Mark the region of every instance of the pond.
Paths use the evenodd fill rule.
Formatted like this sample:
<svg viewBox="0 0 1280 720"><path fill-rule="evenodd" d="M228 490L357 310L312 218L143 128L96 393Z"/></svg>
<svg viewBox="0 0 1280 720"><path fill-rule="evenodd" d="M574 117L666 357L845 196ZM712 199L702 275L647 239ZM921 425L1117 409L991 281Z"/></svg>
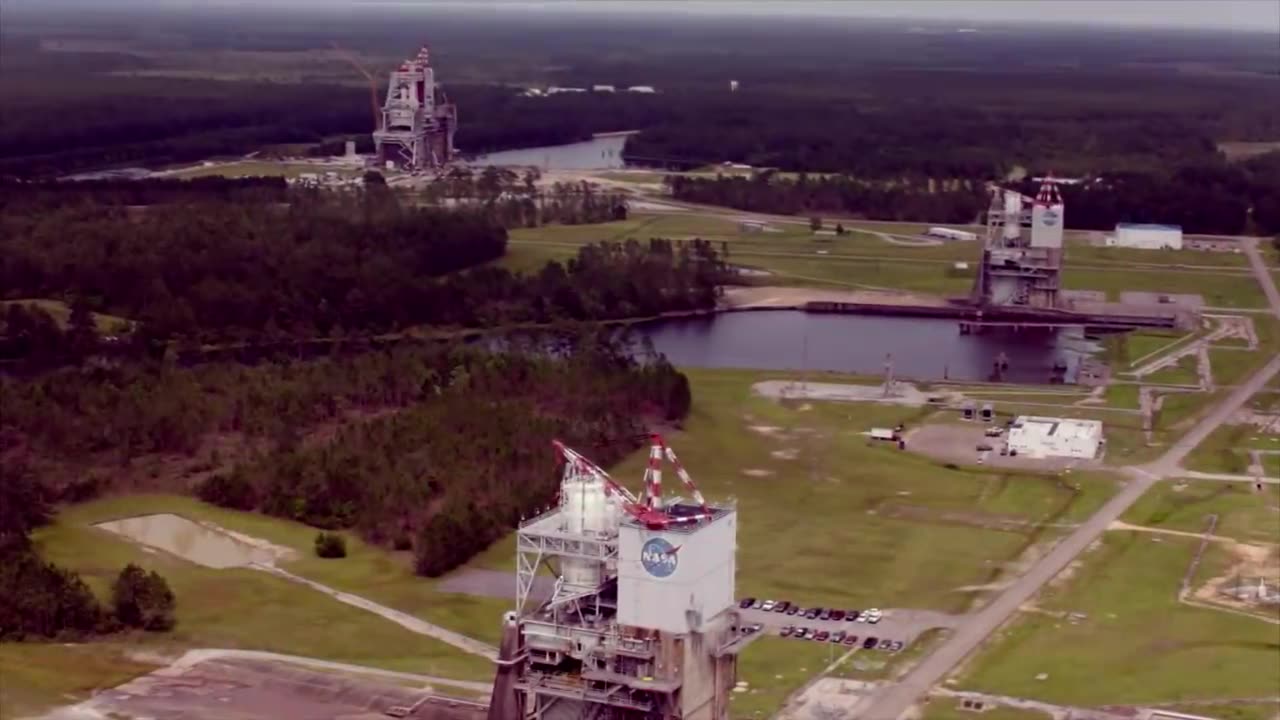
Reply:
<svg viewBox="0 0 1280 720"><path fill-rule="evenodd" d="M960 335L958 321L944 319L825 314L789 310L721 313L716 315L641 323L631 328L644 336L676 366L831 371L878 375L884 373L886 356L891 354L895 378L922 380L990 380L996 360L1003 355L1009 363L1001 380L1026 383L1047 383L1054 374L1055 364L1065 366L1064 381L1075 382L1081 360L1100 349L1098 344L1085 338L1080 328L1052 331L1016 332L993 328L983 334Z"/></svg>
<svg viewBox="0 0 1280 720"><path fill-rule="evenodd" d="M463 162L472 166L498 165L511 166L534 166L544 170L587 170L616 169L624 167L623 150L627 139L627 135L609 135L571 144L518 149L479 155Z"/></svg>
<svg viewBox="0 0 1280 720"><path fill-rule="evenodd" d="M96 526L150 547L176 555L196 564L212 568L242 567L252 563L273 564L278 554L270 548L258 546L239 540L224 532L192 521L178 515L165 513L141 516L100 523Z"/></svg>

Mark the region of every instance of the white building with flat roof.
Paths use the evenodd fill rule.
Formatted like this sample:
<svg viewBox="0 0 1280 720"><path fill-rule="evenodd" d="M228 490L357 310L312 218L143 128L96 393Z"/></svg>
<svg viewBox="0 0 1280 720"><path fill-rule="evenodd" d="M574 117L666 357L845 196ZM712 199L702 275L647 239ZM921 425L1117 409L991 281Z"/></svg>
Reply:
<svg viewBox="0 0 1280 720"><path fill-rule="evenodd" d="M1010 427L1007 438L1008 448L1019 455L1034 458L1064 457L1069 458L1092 459L1097 457L1103 438L1102 421L1086 419L1070 419L1035 416L1019 416Z"/></svg>
<svg viewBox="0 0 1280 720"><path fill-rule="evenodd" d="M1108 238L1107 244L1111 246L1141 249L1183 249L1183 238L1182 227L1175 225L1140 223L1121 223L1116 226L1114 237Z"/></svg>

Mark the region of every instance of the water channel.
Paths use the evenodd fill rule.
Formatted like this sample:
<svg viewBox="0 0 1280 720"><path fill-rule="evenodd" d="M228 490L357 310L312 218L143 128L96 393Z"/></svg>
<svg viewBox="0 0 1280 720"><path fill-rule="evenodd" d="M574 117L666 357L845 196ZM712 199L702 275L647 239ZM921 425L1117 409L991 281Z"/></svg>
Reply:
<svg viewBox="0 0 1280 720"><path fill-rule="evenodd" d="M1050 381L1055 363L1066 365L1065 382L1075 382L1082 359L1099 350L1099 344L1086 338L1079 328L1054 331L1016 332L992 329L982 334L961 335L957 320L807 313L801 311L779 310L728 313L638 324L633 330L648 337L655 349L677 366L830 371L877 375L883 373L887 354L892 356L895 377L922 380L990 380L994 364L1002 353L1009 363L1001 379L1011 382L1044 383Z"/></svg>
<svg viewBox="0 0 1280 720"><path fill-rule="evenodd" d="M561 145L516 149L480 155L465 161L465 164L474 166L497 165L520 166L535 166L543 170L587 170L618 169L624 167L623 150L627 139L627 135L607 135L576 143Z"/></svg>

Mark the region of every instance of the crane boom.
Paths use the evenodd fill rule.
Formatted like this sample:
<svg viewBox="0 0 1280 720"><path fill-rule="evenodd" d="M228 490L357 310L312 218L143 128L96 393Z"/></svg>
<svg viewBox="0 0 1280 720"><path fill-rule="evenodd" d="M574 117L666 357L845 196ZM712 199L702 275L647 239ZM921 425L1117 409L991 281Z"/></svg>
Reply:
<svg viewBox="0 0 1280 720"><path fill-rule="evenodd" d="M370 106L376 131L382 129L382 114L379 107L377 95L377 82L375 78L358 60L354 54L335 43L331 43L332 47L367 80L370 93Z"/></svg>

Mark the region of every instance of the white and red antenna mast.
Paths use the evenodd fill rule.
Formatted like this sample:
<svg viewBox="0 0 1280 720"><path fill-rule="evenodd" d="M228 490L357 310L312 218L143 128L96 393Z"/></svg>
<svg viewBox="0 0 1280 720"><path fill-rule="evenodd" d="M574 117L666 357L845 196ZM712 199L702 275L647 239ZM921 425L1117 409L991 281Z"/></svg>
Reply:
<svg viewBox="0 0 1280 720"><path fill-rule="evenodd" d="M648 529L664 529L674 526L690 524L714 517L714 512L708 505L692 479L660 435L653 434L644 478L645 486L643 497L638 498L611 478L605 471L585 457L556 440L552 444L566 461L566 474L570 473L591 475L602 482L607 493L619 499L621 508ZM700 513L673 515L663 503L661 491L661 468L664 457L672 463L678 476L700 507Z"/></svg>

